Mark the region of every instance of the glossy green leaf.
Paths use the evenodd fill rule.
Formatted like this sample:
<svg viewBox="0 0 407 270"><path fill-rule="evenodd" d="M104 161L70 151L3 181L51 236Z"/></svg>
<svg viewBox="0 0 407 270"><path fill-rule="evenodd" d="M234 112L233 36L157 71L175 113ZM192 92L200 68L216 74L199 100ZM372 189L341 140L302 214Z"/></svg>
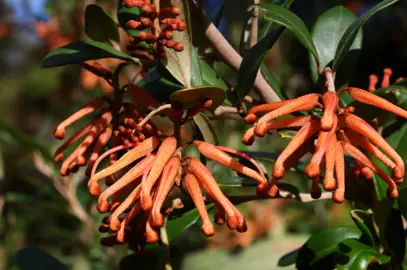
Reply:
<svg viewBox="0 0 407 270"><path fill-rule="evenodd" d="M312 61L313 55L309 52L311 75L315 84L319 78L319 72L323 72L324 68L332 65L340 40L346 30L357 18L355 14L342 6L338 6L328 10L319 16L311 31L311 35L320 59L320 71L317 70L317 65L315 61ZM362 44L363 35L360 29L350 49L353 53L346 59L344 67L337 72L336 83L339 86L343 85L348 80L355 68L356 64Z"/></svg>
<svg viewBox="0 0 407 270"><path fill-rule="evenodd" d="M115 42L119 43L120 41L119 33L115 22L100 6L93 4L86 6L85 15L85 31L89 38L95 41L103 42L107 42L111 40L115 41Z"/></svg>
<svg viewBox="0 0 407 270"><path fill-rule="evenodd" d="M169 96L175 91L183 89L184 87L178 83L174 82L172 76L167 76L169 75L167 71L163 72L160 70L162 73L159 72L157 68L151 68L147 74L144 79L139 82L138 85L146 90L152 97L161 102L166 102L169 100Z"/></svg>
<svg viewBox="0 0 407 270"><path fill-rule="evenodd" d="M44 68L67 65L70 64L77 64L81 63L85 61L106 58L115 58L129 61L134 62L133 58L124 53L117 50L107 44L95 41L80 41L78 42L72 43L56 49L49 53L43 60L41 68Z"/></svg>
<svg viewBox="0 0 407 270"><path fill-rule="evenodd" d="M277 79L269 68L263 63L262 63L260 68L261 72L261 73L266 80L267 82L281 99L284 99L283 94L282 95L280 84Z"/></svg>
<svg viewBox="0 0 407 270"><path fill-rule="evenodd" d="M191 82L191 86L194 87L199 87L204 85L203 82L202 76L201 65L200 64L201 60L195 48L192 48L192 65Z"/></svg>
<svg viewBox="0 0 407 270"><path fill-rule="evenodd" d="M256 4L265 11L265 19L270 20L279 24L283 26L292 31L302 44L312 53L315 58L316 62L319 62L319 56L315 46L312 40L311 35L304 22L296 15L292 12L287 9L288 8L281 7L277 5L266 3Z"/></svg>
<svg viewBox="0 0 407 270"><path fill-rule="evenodd" d="M365 23L370 17L379 11L399 1L400 0L385 0L380 2L373 7L365 13L349 26L342 37L338 45L333 64L333 70L336 71L348 53L358 34L358 33Z"/></svg>
<svg viewBox="0 0 407 270"><path fill-rule="evenodd" d="M334 262L334 258L338 250L338 244L347 239L357 239L363 234L358 228L350 227L337 227L335 228L330 228L322 230L312 235L307 241L300 249L297 259L296 264L297 268L304 269L309 269L306 267L315 267L315 269L332 269L328 267L333 266Z"/></svg>
<svg viewBox="0 0 407 270"><path fill-rule="evenodd" d="M222 89L227 90L228 88L224 81L220 78L216 72L210 65L200 58L195 48L192 48L192 65L191 84L193 87L208 86L215 86Z"/></svg>
<svg viewBox="0 0 407 270"><path fill-rule="evenodd" d="M249 92L255 80L261 64L262 64L264 58L275 43L283 31L285 27L279 27L271 32L250 49L247 52L244 56L238 72L237 83L235 91L239 100L243 100L243 99Z"/></svg>
<svg viewBox="0 0 407 270"><path fill-rule="evenodd" d="M362 239L365 239L367 244L371 246L379 245L380 243L378 235L378 230L379 230L375 223L374 224L373 214L362 210L356 209L351 211L351 216L353 220L360 230L362 231L363 235Z"/></svg>
<svg viewBox="0 0 407 270"><path fill-rule="evenodd" d="M191 87L192 67L192 52L193 48L192 43L192 38L190 18L189 7L188 1L174 0L166 0L159 3L163 6L161 7L170 6L177 7L181 9L181 14L178 18L182 19L186 24L188 28L184 31L173 31L173 40L176 42L181 42L185 48L182 52L178 52L170 48L164 48L166 53L166 58L162 61L168 70L180 83L186 87Z"/></svg>
<svg viewBox="0 0 407 270"><path fill-rule="evenodd" d="M46 269L55 270L68 270L68 268L60 262L54 257L48 253L47 253L36 248L27 248L17 251L16 256L16 261L18 266L20 270L42 270Z"/></svg>
<svg viewBox="0 0 407 270"><path fill-rule="evenodd" d="M362 270L367 269L369 265L373 260L381 265L388 263L390 261L391 257L382 254L376 249L372 247L366 245L354 239L346 239L339 244L340 256L338 256L338 269L343 270Z"/></svg>
<svg viewBox="0 0 407 270"><path fill-rule="evenodd" d="M296 249L284 255L279 259L278 264L279 267L284 267L289 266L295 263L297 259L300 249Z"/></svg>
<svg viewBox="0 0 407 270"><path fill-rule="evenodd" d="M196 223L200 218L199 214L196 208L193 209L185 213L180 217L175 219L168 220L166 227L167 231L168 240L171 242L173 240L180 234ZM208 211L213 208L214 204L210 204L206 206Z"/></svg>
<svg viewBox="0 0 407 270"><path fill-rule="evenodd" d="M220 143L219 142L215 129L212 124L209 118L205 115L201 113L199 113L193 117L194 122L198 128L202 135L205 142L207 142L211 144L217 145Z"/></svg>

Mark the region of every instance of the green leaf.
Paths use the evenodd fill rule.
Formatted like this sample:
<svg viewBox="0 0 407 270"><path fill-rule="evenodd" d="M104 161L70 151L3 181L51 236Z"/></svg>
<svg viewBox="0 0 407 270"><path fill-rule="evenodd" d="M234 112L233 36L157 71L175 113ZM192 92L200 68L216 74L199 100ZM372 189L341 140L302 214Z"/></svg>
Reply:
<svg viewBox="0 0 407 270"><path fill-rule="evenodd" d="M296 264L297 268L304 269L309 269L306 267L316 267L312 269L332 269L328 267L331 267L334 263L334 259L335 255L338 251L338 244L347 239L358 239L362 235L361 231L357 228L351 227L337 227L335 228L330 228L322 230L312 235L307 241L300 249L297 259Z"/></svg>
<svg viewBox="0 0 407 270"><path fill-rule="evenodd" d="M279 267L284 267L289 266L295 263L297 259L300 249L298 248L284 255L279 259L278 264Z"/></svg>
<svg viewBox="0 0 407 270"><path fill-rule="evenodd" d="M204 141L214 145L218 145L220 143L219 142L215 129L212 124L209 118L204 115L205 114L200 113L193 117L194 122L203 136Z"/></svg>
<svg viewBox="0 0 407 270"><path fill-rule="evenodd" d="M284 99L281 91L280 84L277 79L273 74L269 67L262 63L260 69L261 69L261 73L266 80L267 82L281 99Z"/></svg>
<svg viewBox="0 0 407 270"><path fill-rule="evenodd" d="M362 232L363 233L363 237L361 237L366 239L366 243L370 245L371 246L379 245L380 241L378 235L378 230L379 230L375 223L374 224L373 214L362 210L356 209L351 211L351 216L353 220L358 227Z"/></svg>
<svg viewBox="0 0 407 270"><path fill-rule="evenodd" d="M17 264L20 270L42 270L46 269L53 270L68 270L68 268L57 260L56 258L49 254L36 248L27 248L17 251L16 256Z"/></svg>
<svg viewBox="0 0 407 270"><path fill-rule="evenodd" d="M311 37L311 35L304 22L296 15L292 12L285 8L277 5L267 3L255 4L265 11L265 19L270 20L290 29L303 45L312 53L315 58L316 62L320 63L319 62L319 56Z"/></svg>
<svg viewBox="0 0 407 270"><path fill-rule="evenodd" d="M129 61L134 63L134 59L126 54L115 49L109 45L100 42L94 41L81 41L72 43L56 49L49 53L43 60L41 67L44 68L67 65L70 64L76 64L81 63L85 61L106 58L115 58Z"/></svg>
<svg viewBox="0 0 407 270"><path fill-rule="evenodd" d="M247 51L247 52L244 56L238 72L236 90L235 90L239 100L243 100L243 99L249 92L256 78L259 68L268 52L275 43L283 31L285 27L278 27L277 29L271 32L264 38Z"/></svg>
<svg viewBox="0 0 407 270"><path fill-rule="evenodd" d="M200 218L199 214L196 208L193 209L185 213L180 217L175 219L169 219L166 226L168 239L170 242L173 240L180 234L196 223ZM213 203L206 206L206 207L208 211L214 207Z"/></svg>
<svg viewBox="0 0 407 270"><path fill-rule="evenodd" d="M191 81L191 85L192 87L196 87L203 86L203 82L202 75L201 66L200 64L201 60L195 48L192 48L192 66Z"/></svg>
<svg viewBox="0 0 407 270"><path fill-rule="evenodd" d="M195 48L192 48L192 65L191 84L193 87L210 86L215 86L222 89L227 90L228 88L224 81L220 78L216 72L210 65L200 58Z"/></svg>
<svg viewBox="0 0 407 270"><path fill-rule="evenodd" d="M382 265L387 263L390 261L391 257L382 254L374 248L366 245L354 239L346 239L339 244L339 249L341 253L338 257L338 262L339 264L337 269L344 270L360 270L367 269L370 263L374 261Z"/></svg>
<svg viewBox="0 0 407 270"><path fill-rule="evenodd" d="M85 31L89 38L96 41L103 42L108 42L112 40L119 43L120 41L119 33L115 22L100 6L93 4L86 6L85 15Z"/></svg>
<svg viewBox="0 0 407 270"><path fill-rule="evenodd" d="M349 26L342 37L338 45L333 64L333 70L336 71L341 63L344 59L355 40L357 36L359 31L370 17L379 11L399 1L400 0L385 0L380 2L373 7L365 13Z"/></svg>
<svg viewBox="0 0 407 270"><path fill-rule="evenodd" d="M191 87L192 67L192 52L193 48L192 43L192 38L190 18L188 1L174 0L160 1L162 7L171 6L180 8L181 12L180 16L178 18L182 19L186 24L188 28L184 31L173 31L173 40L176 42L181 42L185 48L182 52L178 52L170 48L164 47L166 54L166 58L162 61L170 73L182 84L186 87Z"/></svg>
<svg viewBox="0 0 407 270"><path fill-rule="evenodd" d="M340 40L347 28L357 19L355 14L342 6L338 6L328 10L319 16L311 31L312 38L319 56L321 69L320 72L324 70L324 68L332 65ZM350 49L354 52L348 57L343 66L337 73L336 84L340 86L347 82L355 68L356 64L362 44L363 35L360 29ZM314 56L309 52L311 75L315 84L319 78L319 73L317 69L317 64L311 58Z"/></svg>
<svg viewBox="0 0 407 270"><path fill-rule="evenodd" d="M168 73L166 69L163 69L167 72L160 73L156 67L150 69L146 76L138 84L138 86L144 88L152 97L161 102L166 102L169 100L169 96L174 92L178 90L183 89L183 86L174 82L171 75L169 79Z"/></svg>

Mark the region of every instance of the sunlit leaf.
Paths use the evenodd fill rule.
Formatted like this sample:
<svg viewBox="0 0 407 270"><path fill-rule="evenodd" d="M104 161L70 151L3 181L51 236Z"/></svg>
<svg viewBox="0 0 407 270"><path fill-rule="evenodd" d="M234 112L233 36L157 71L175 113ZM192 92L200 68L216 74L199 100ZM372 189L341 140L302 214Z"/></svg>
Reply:
<svg viewBox="0 0 407 270"><path fill-rule="evenodd" d="M287 8L272 4L268 3L261 3L254 6L260 6L265 12L265 19L270 20L279 24L285 27L291 31L299 40L314 56L316 61L319 62L319 56L311 37L311 35L304 22L295 14L287 9Z"/></svg>
<svg viewBox="0 0 407 270"><path fill-rule="evenodd" d="M160 1L163 6L170 6L177 7L181 9L181 15L178 17L186 23L187 27L186 31L173 31L173 38L174 42L181 42L185 48L182 52L178 52L170 48L165 47L166 57L163 61L164 64L170 73L182 84L186 87L191 87L192 65L192 40L191 25L189 19L190 18L188 1L174 0L169 0L165 1Z"/></svg>
<svg viewBox="0 0 407 270"><path fill-rule="evenodd" d="M312 38L319 56L321 69L320 71L323 71L325 67L332 66L333 61L340 41L347 28L357 19L355 14L342 6L338 6L328 10L319 16L311 31ZM340 86L347 82L355 68L356 64L362 44L363 35L360 29L350 49L353 53L349 54L342 68L337 72L336 85ZM311 59L315 56L310 52L309 54L311 73L314 83L318 82L319 75L316 62Z"/></svg>

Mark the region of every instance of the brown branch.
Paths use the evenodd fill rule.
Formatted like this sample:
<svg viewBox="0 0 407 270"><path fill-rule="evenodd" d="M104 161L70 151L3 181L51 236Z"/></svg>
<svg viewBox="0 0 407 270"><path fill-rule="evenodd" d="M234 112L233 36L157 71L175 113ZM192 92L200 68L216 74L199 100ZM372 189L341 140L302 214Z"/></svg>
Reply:
<svg viewBox="0 0 407 270"><path fill-rule="evenodd" d="M250 47L252 47L257 43L258 35L258 19L259 9L258 7L254 7L252 11L251 20L251 32ZM257 4L261 1L257 0L253 0L253 4Z"/></svg>
<svg viewBox="0 0 407 270"><path fill-rule="evenodd" d="M208 18L205 14L201 13L201 19L204 25L205 30L204 31L208 39L212 44L219 54L228 65L235 70L238 71L242 61L242 57L238 54L230 44L224 37L216 27ZM267 103L276 102L281 100L276 93L267 82L259 71L257 75L256 79L254 83L254 87L256 91Z"/></svg>

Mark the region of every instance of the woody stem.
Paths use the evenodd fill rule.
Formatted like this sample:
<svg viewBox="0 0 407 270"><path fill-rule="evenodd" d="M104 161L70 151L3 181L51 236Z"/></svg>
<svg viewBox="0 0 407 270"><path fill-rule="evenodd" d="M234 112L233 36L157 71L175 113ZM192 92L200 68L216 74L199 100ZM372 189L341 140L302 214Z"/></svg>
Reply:
<svg viewBox="0 0 407 270"><path fill-rule="evenodd" d="M122 100L122 98L123 92L121 91L119 79L120 74L124 67L125 67L129 64L127 63L122 63L117 66L117 67L114 72L112 80L113 84L114 92L114 96L112 106L112 112L113 118L112 122L113 126L113 130L117 129L117 128L119 124L120 111Z"/></svg>
<svg viewBox="0 0 407 270"><path fill-rule="evenodd" d="M156 38L158 38L160 34L161 30L159 20L160 4L160 0L154 0L154 6L156 10L157 14L157 16L154 20L153 22L154 24L154 34Z"/></svg>
<svg viewBox="0 0 407 270"><path fill-rule="evenodd" d="M334 93L336 92L335 87L333 73L331 69L332 68L326 67L328 68L325 68L326 86L327 90Z"/></svg>
<svg viewBox="0 0 407 270"><path fill-rule="evenodd" d="M164 226L161 227L159 232L162 245L165 249L166 262L165 263L165 270L172 270L170 252L169 247L169 241L166 229L167 220L167 216L164 221Z"/></svg>
<svg viewBox="0 0 407 270"><path fill-rule="evenodd" d="M142 126L148 122L151 117L160 112L166 109L170 109L171 108L171 104L167 104L163 105L155 109L148 114L138 125L138 126Z"/></svg>

